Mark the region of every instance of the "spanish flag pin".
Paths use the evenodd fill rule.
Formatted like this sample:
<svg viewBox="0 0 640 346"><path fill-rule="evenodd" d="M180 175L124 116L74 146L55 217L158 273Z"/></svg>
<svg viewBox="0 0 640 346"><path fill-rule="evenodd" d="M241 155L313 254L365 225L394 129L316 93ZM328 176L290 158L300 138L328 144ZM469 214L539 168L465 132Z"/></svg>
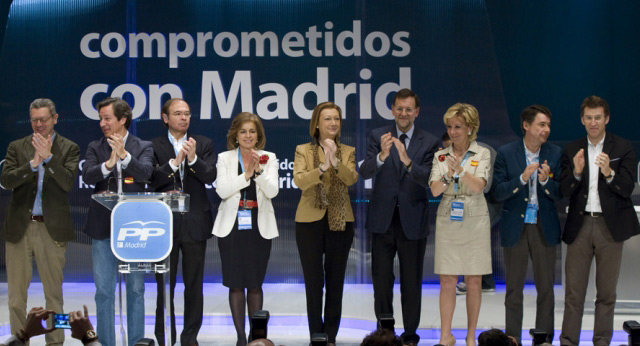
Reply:
<svg viewBox="0 0 640 346"><path fill-rule="evenodd" d="M127 184L133 184L134 182L134 178L132 177L125 177L124 179L124 183Z"/></svg>
<svg viewBox="0 0 640 346"><path fill-rule="evenodd" d="M478 160L472 160L471 162L471 166L473 167L478 166L479 162Z"/></svg>

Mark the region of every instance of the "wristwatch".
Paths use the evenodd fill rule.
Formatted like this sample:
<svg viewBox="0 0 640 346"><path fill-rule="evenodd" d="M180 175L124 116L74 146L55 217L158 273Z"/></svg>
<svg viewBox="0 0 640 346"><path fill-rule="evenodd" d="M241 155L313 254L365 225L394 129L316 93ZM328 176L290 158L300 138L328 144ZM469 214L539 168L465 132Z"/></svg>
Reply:
<svg viewBox="0 0 640 346"><path fill-rule="evenodd" d="M82 338L81 340L84 345L95 341L99 338L98 337L94 330L90 329L92 330L88 330Z"/></svg>
<svg viewBox="0 0 640 346"><path fill-rule="evenodd" d="M609 175L604 178L607 180L608 180L614 177L615 176L615 172L613 169L611 170Z"/></svg>
<svg viewBox="0 0 640 346"><path fill-rule="evenodd" d="M21 329L20 329L15 335L17 339L19 339L22 343L26 345L29 341L29 337L27 337L25 332Z"/></svg>

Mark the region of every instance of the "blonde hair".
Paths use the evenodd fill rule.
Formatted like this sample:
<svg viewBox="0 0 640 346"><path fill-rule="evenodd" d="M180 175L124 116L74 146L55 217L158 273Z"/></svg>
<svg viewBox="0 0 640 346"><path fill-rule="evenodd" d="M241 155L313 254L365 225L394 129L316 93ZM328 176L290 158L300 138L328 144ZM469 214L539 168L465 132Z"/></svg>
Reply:
<svg viewBox="0 0 640 346"><path fill-rule="evenodd" d="M449 120L457 116L461 118L467 127L471 127L471 133L469 136L469 142L474 141L477 137L477 132L478 132L480 123L477 109L473 105L462 103L456 103L447 110L443 117L444 124L447 125Z"/></svg>

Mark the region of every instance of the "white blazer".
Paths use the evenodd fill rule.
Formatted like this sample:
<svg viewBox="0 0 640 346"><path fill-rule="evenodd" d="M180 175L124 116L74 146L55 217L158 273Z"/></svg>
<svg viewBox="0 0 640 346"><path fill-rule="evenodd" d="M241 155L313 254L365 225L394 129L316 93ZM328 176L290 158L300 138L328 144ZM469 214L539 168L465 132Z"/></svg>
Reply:
<svg viewBox="0 0 640 346"><path fill-rule="evenodd" d="M216 191L222 200L219 206L212 232L216 237L225 237L231 232L236 221L241 197L240 190L249 186L251 181L245 180L244 174L238 174L238 157L237 148L219 154L216 166L217 166ZM269 161L261 167L265 170L261 175L255 178L258 208L258 226L261 236L266 239L271 239L278 236L278 232L274 210L271 201L279 192L278 164L276 154L258 149L258 155L269 155Z"/></svg>

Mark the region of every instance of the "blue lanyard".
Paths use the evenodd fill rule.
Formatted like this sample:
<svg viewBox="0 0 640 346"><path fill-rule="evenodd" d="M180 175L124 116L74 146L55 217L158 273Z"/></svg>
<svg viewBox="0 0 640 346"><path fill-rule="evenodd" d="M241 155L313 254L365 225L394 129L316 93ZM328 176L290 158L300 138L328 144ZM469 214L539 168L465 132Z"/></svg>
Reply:
<svg viewBox="0 0 640 346"><path fill-rule="evenodd" d="M176 158L178 155L178 151L176 147L176 143L175 140L169 131L168 132L168 138L173 147ZM180 177L182 183L184 180L184 162L181 162L179 166L178 165ZM185 140L187 135L185 132Z"/></svg>
<svg viewBox="0 0 640 346"><path fill-rule="evenodd" d="M530 189L534 187L535 181L536 179L537 181L537 171L534 171L529 178L529 181L528 179ZM526 148L525 150L525 159L527 166L531 164L531 162L528 157L526 153ZM539 163L539 155L534 158L534 159L536 163Z"/></svg>
<svg viewBox="0 0 640 346"><path fill-rule="evenodd" d="M456 173L454 175L454 191L456 194L459 190L459 175L460 174ZM470 156L470 151L467 151L460 165L464 170L464 166L466 162Z"/></svg>
<svg viewBox="0 0 640 346"><path fill-rule="evenodd" d="M245 172L245 167L244 165L242 153L240 147L238 147L238 159L241 166L242 173L244 174ZM245 208L246 206L246 189L243 196L244 204Z"/></svg>

